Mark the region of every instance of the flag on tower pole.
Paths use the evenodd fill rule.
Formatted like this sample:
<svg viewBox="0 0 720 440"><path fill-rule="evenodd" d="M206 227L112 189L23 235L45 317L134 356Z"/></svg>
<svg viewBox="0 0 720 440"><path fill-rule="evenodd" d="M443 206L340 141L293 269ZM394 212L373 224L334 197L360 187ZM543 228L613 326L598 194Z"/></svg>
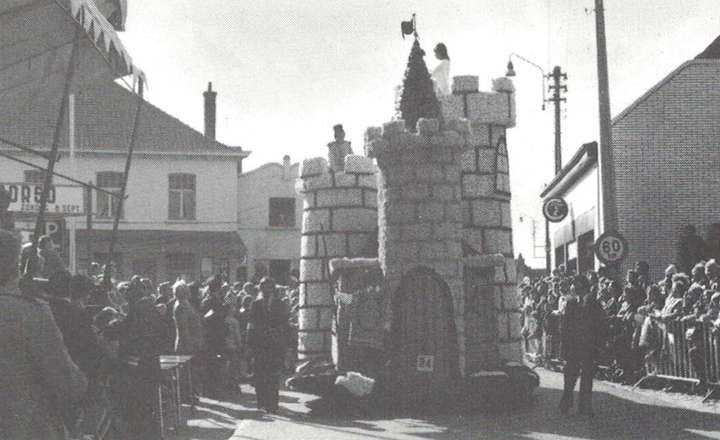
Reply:
<svg viewBox="0 0 720 440"><path fill-rule="evenodd" d="M401 21L401 34L404 40L405 35L413 35L417 37L416 25L415 20L415 14L413 13L410 21Z"/></svg>

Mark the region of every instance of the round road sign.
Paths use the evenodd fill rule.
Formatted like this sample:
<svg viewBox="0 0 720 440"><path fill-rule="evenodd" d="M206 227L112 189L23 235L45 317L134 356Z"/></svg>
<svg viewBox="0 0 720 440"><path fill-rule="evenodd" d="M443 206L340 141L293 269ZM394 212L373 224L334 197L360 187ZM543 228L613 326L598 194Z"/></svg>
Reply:
<svg viewBox="0 0 720 440"><path fill-rule="evenodd" d="M596 241L594 247L595 254L601 262L607 265L611 265L620 262L627 256L628 250L628 244L624 237L619 232L610 231L602 234Z"/></svg>
<svg viewBox="0 0 720 440"><path fill-rule="evenodd" d="M547 199L543 205L543 214L546 219L550 222L555 223L562 221L568 215L569 209L567 204L562 198L558 197Z"/></svg>

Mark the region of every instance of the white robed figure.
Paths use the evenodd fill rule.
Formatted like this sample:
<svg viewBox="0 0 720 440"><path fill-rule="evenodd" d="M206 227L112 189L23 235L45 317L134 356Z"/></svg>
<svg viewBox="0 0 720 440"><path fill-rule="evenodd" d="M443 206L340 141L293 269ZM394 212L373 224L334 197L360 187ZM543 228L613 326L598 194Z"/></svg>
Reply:
<svg viewBox="0 0 720 440"><path fill-rule="evenodd" d="M445 43L438 43L434 49L435 56L440 61L433 71L431 75L434 85L434 89L437 96L449 95L451 93L450 84L450 61Z"/></svg>

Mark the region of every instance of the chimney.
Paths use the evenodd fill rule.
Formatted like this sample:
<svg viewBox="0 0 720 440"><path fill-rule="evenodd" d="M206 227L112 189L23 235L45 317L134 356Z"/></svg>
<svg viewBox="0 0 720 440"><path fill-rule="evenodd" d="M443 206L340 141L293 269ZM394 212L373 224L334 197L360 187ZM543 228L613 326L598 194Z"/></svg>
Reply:
<svg viewBox="0 0 720 440"><path fill-rule="evenodd" d="M283 179L286 180L290 180L291 178L290 174L291 166L291 160L289 155L285 155L283 158Z"/></svg>
<svg viewBox="0 0 720 440"><path fill-rule="evenodd" d="M204 129L205 136L213 140L216 140L216 99L217 93L212 90L212 83L208 82L208 90L203 93L204 99L204 121L205 131Z"/></svg>

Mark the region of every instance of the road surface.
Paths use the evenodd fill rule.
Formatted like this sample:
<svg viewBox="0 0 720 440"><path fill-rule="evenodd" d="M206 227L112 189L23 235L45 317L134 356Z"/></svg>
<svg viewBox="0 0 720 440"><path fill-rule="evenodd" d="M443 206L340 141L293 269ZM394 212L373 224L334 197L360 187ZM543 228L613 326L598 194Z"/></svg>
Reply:
<svg viewBox="0 0 720 440"><path fill-rule="evenodd" d="M634 391L628 387L595 381L594 405L596 416L592 419L578 415L560 416L557 409L562 387L562 375L540 369L541 384L531 405L507 411L502 409L478 411L468 415L450 415L384 419L371 419L347 416L343 417L314 416L304 404L314 397L298 393L282 392L280 414L269 416L254 410L252 394L247 393L231 402L204 399L194 418L180 434L179 439L288 440L345 440L368 439L381 440L530 439L543 440L658 439L720 439L720 408L716 405L700 403L700 399L654 391ZM253 391L248 386L244 391Z"/></svg>

